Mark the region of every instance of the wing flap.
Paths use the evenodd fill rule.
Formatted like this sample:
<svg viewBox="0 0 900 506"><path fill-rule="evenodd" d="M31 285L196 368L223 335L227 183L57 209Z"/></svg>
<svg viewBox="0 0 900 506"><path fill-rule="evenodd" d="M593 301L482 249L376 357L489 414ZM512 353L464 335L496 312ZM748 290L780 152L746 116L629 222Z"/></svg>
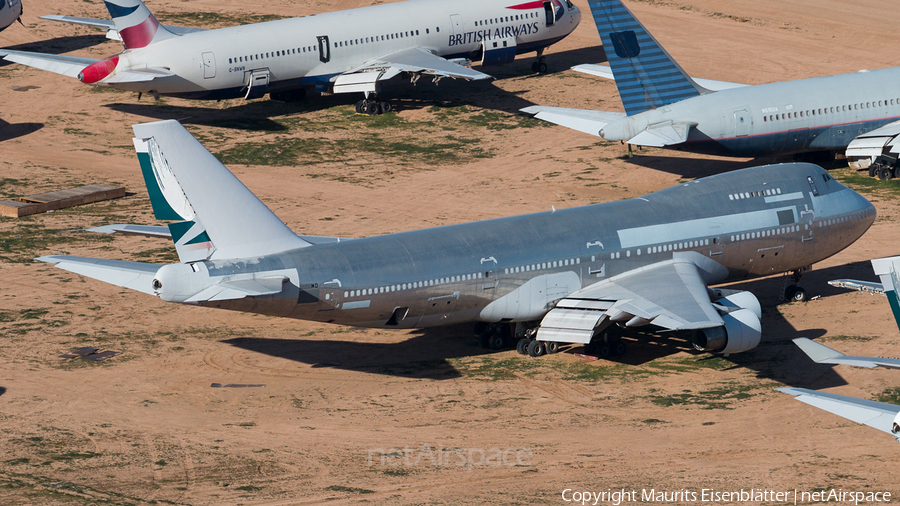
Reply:
<svg viewBox="0 0 900 506"><path fill-rule="evenodd" d="M148 294L155 295L152 284L154 278L161 265L154 264L111 260L59 255L53 255L36 258L36 260L53 264L62 269L111 284Z"/></svg>
<svg viewBox="0 0 900 506"><path fill-rule="evenodd" d="M900 406L846 396L799 388L781 388L776 390L795 396L797 400L858 423L867 425L887 433L892 433L893 424L900 411Z"/></svg>
<svg viewBox="0 0 900 506"><path fill-rule="evenodd" d="M470 80L490 79L491 76L463 66L445 59L421 48L411 48L373 59L340 75L335 79L334 86L335 93L344 93L374 90L375 82L389 79L403 72L432 75L437 79L446 77Z"/></svg>
<svg viewBox="0 0 900 506"><path fill-rule="evenodd" d="M608 124L626 116L624 113L553 107L541 106L531 106L520 110L521 112L532 115L536 118L599 137L600 130Z"/></svg>

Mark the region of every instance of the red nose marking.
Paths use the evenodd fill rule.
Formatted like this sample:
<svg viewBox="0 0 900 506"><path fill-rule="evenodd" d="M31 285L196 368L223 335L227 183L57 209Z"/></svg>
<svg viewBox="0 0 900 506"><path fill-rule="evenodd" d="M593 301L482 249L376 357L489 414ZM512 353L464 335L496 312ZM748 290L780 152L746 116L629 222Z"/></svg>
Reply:
<svg viewBox="0 0 900 506"><path fill-rule="evenodd" d="M86 84L90 84L95 83L109 76L115 69L118 63L119 57L117 56L111 56L113 57L98 61L84 68L78 75L79 80Z"/></svg>

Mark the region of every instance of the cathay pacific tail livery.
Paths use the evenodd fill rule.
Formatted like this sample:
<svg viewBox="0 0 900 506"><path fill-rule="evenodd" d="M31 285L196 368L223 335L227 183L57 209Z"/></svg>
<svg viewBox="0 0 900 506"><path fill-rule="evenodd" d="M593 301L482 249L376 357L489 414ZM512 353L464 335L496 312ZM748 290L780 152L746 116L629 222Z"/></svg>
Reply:
<svg viewBox="0 0 900 506"><path fill-rule="evenodd" d="M484 66L511 62L517 54L537 52L536 71L546 72L543 50L571 33L580 21L580 12L569 0L457 0L412 0L317 15L211 30L162 26L140 0L105 0L112 21L49 15L53 20L97 26L110 30L109 36L122 40L126 50L102 60L0 49L0 54L7 60L77 78L84 83L132 91L196 99L257 98L269 93L272 98L286 100L302 97L309 86L328 93L364 93L366 98L357 103L357 111L375 114L390 109L390 103L376 98L382 82L403 73L415 82L423 76L430 76L436 82L445 77L473 80L485 79L489 76L466 66L477 60Z"/></svg>
<svg viewBox="0 0 900 506"><path fill-rule="evenodd" d="M614 78L626 113L533 106L521 110L539 118L612 141L621 141L631 145L668 148L729 156L754 157L819 152L846 152L852 166L860 168L870 167L870 174L888 178L900 175L897 160L900 148L893 143L900 130L900 68L896 68L752 86L691 78L619 0L588 0L610 65L579 65L573 69L600 76ZM857 149L847 149L860 136L867 138Z"/></svg>
<svg viewBox="0 0 900 506"><path fill-rule="evenodd" d="M156 218L175 221L168 228L121 226L122 231L172 236L181 263L164 265L64 256L39 258L67 270L159 297L165 301L357 326L387 328L429 327L468 322L489 323L484 344L497 348L520 333L519 351L533 356L558 351L560 343L581 343L596 347L600 355L621 349L622 341L610 342L610 325L623 328L650 325L664 330L693 331L693 345L709 352L735 353L755 348L761 339L760 304L751 292L707 288L720 283L789 271L799 272L849 246L867 230L875 218L875 209L866 199L830 177L826 171L812 164L773 165L742 170L689 182L636 199L358 239L296 235L175 120L134 126L136 148Z"/></svg>
<svg viewBox="0 0 900 506"><path fill-rule="evenodd" d="M12 24L17 21L21 22L20 18L23 12L23 8L20 0L0 0L0 31L8 27Z"/></svg>

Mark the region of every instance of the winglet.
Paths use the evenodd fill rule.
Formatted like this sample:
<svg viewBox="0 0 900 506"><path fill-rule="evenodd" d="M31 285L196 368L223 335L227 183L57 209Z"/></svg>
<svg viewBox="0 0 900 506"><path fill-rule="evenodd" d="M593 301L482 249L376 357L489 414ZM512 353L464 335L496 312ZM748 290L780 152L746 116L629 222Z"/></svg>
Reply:
<svg viewBox="0 0 900 506"><path fill-rule="evenodd" d="M181 220L168 226L182 262L210 259L225 259L261 256L309 246L312 244L298 237L180 124L174 119L132 126L136 136L134 142L153 208L158 220Z"/></svg>

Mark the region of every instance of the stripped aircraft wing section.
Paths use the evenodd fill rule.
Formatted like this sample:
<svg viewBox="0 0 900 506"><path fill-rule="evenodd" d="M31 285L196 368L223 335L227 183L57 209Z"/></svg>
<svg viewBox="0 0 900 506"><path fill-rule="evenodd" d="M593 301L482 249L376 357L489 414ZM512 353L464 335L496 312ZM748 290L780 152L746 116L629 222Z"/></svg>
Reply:
<svg viewBox="0 0 900 506"><path fill-rule="evenodd" d="M611 122L625 117L625 113L602 111L541 106L531 106L520 110L521 112L532 115L536 118L586 133L591 135L598 136L601 129Z"/></svg>
<svg viewBox="0 0 900 506"><path fill-rule="evenodd" d="M401 73L422 74L433 76L437 80L446 77L473 80L491 79L491 76L447 60L421 48L410 48L373 59L340 75L335 79L334 86L335 93L342 93L374 91L377 82L390 79Z"/></svg>
<svg viewBox="0 0 900 506"><path fill-rule="evenodd" d="M864 424L887 433L894 433L893 429L896 425L896 419L900 413L900 406L863 399L800 388L780 388L775 390L795 396L797 400L858 423Z"/></svg>
<svg viewBox="0 0 900 506"><path fill-rule="evenodd" d="M711 302L706 285L697 266L691 262L682 260L671 260L636 269L591 285L564 298L544 318L538 331L538 340L588 343L595 332L612 323L620 323L626 326L654 325L669 330L705 329L724 325L723 319Z"/></svg>

